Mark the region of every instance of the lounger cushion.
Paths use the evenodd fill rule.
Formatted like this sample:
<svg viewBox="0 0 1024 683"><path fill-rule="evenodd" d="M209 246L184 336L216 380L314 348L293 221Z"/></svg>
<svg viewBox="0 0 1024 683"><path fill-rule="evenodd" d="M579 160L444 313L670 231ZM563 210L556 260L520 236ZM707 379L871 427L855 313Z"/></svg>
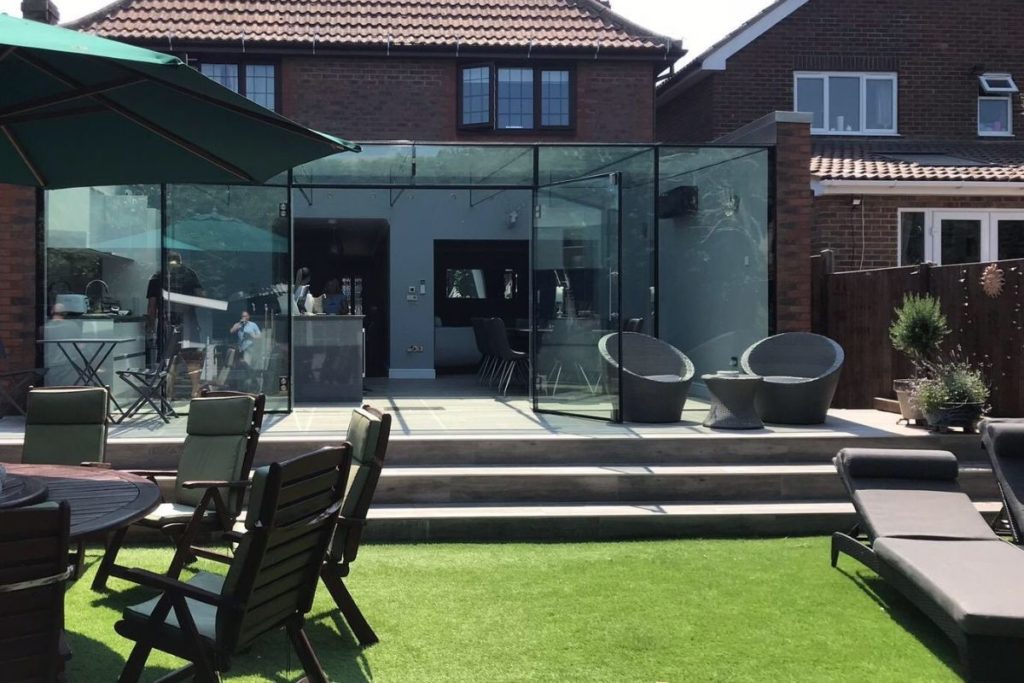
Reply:
<svg viewBox="0 0 1024 683"><path fill-rule="evenodd" d="M991 460L994 472L999 483L1008 510L1018 529L1024 522L1024 470L1024 422L1007 422L987 422L983 429L983 442Z"/></svg>
<svg viewBox="0 0 1024 683"><path fill-rule="evenodd" d="M882 573L895 572L915 585L953 619L966 634L1024 637L1024 592L1020 589L1024 574L1024 551L1004 541L945 541L884 538L875 542L874 549L881 565Z"/></svg>
<svg viewBox="0 0 1024 683"><path fill-rule="evenodd" d="M956 456L948 451L926 450L895 450L847 448L839 451L838 457L851 479L876 478L955 481L958 475L958 462Z"/></svg>
<svg viewBox="0 0 1024 683"><path fill-rule="evenodd" d="M954 454L942 451L863 449L842 449L834 461L866 530L871 538L889 537L974 540L998 538L957 484L957 462Z"/></svg>

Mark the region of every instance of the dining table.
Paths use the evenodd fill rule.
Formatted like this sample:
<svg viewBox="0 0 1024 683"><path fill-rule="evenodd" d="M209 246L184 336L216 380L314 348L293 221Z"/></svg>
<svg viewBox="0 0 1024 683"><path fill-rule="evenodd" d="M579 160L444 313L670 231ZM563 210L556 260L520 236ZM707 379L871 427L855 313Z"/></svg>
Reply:
<svg viewBox="0 0 1024 683"><path fill-rule="evenodd" d="M58 338L37 340L37 344L55 346L68 362L76 374L75 384L83 386L106 386L100 374L103 366L114 351L117 345L134 341L132 337L114 338L86 337L84 338ZM123 410L111 393L110 400L119 413L123 414ZM108 416L112 422L116 421L113 416L113 407Z"/></svg>
<svg viewBox="0 0 1024 683"><path fill-rule="evenodd" d="M74 541L122 528L144 517L157 507L161 500L159 488L152 480L126 472L100 467L49 465L4 464L7 473L0 494L0 508L5 507L5 499L12 507L45 502L67 502L70 509L70 539Z"/></svg>

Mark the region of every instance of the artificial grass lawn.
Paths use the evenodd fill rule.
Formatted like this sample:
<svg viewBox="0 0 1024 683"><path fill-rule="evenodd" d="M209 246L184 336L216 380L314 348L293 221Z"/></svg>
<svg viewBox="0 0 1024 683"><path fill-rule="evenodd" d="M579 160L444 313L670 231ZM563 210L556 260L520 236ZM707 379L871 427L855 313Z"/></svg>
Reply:
<svg viewBox="0 0 1024 683"><path fill-rule="evenodd" d="M360 651L349 632L334 619L329 595L321 585L307 631L332 681L390 683L552 681L675 683L700 681L953 681L956 650L924 616L870 572L844 556L839 571L829 568L826 538L757 540L717 540L576 544L363 546L348 584L382 643ZM112 577L107 596L89 590L99 550L89 552L90 570L67 592L66 624L73 653L69 681L115 681L131 645L112 630L123 607L149 597L147 591ZM295 681L301 673L283 632L261 639L224 678L229 681ZM171 558L168 548L124 548L118 558L124 564L162 572ZM144 680L152 680L181 664L154 650Z"/></svg>

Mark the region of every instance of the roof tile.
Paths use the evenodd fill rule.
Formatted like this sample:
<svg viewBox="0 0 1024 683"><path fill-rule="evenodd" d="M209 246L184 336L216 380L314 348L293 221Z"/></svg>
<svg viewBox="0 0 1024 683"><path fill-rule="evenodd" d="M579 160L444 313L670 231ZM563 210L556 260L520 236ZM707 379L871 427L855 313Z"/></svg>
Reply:
<svg viewBox="0 0 1024 683"><path fill-rule="evenodd" d="M1024 143L1009 142L987 143L897 143L831 140L815 142L810 163L810 172L820 180L876 180L897 181L920 180L951 181L1024 181Z"/></svg>
<svg viewBox="0 0 1024 683"><path fill-rule="evenodd" d="M254 43L314 44L332 47L354 47L389 44L395 46L428 47L472 47L592 48L682 52L678 44L636 25L608 10L597 0L120 0L68 26L106 37L130 41L167 40L186 41L244 41Z"/></svg>

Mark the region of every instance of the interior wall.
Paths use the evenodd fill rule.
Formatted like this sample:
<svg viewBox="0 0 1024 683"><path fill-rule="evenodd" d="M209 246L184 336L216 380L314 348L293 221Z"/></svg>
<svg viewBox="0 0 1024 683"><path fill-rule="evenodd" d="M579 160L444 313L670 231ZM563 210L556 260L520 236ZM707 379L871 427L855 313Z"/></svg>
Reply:
<svg viewBox="0 0 1024 683"><path fill-rule="evenodd" d="M498 191L494 190L332 189L304 188L293 193L293 211L295 218L328 218L386 220L390 227L390 289L389 304L390 334L390 376L394 378L433 378L435 353L434 270L434 241L439 239L520 240L530 239L532 196L529 190ZM513 224L509 219L514 211L517 217Z"/></svg>

